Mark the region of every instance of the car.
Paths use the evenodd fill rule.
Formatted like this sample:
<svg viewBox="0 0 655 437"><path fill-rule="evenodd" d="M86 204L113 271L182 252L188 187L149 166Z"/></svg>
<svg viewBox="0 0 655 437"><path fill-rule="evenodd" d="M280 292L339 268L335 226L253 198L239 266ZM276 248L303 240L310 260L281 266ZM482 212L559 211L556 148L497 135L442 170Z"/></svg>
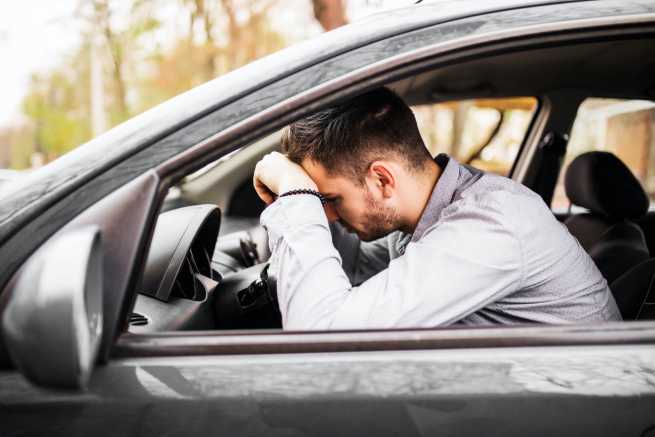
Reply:
<svg viewBox="0 0 655 437"><path fill-rule="evenodd" d="M630 435L655 436L655 293L651 293L655 247L655 217L638 187L649 189L649 160L655 92L655 3L649 0L547 1L496 0L425 2L375 15L279 52L202 85L124 123L53 162L5 185L0 199L0 300L2 321L0 351L0 435L341 435ZM316 332L281 331L275 300L275 280L267 275L267 241L257 219L264 207L251 188L253 166L262 155L279 147L281 129L291 121L380 85L392 88L419 112L466 108L486 120L487 138L461 141L458 159L507 175L536 191L578 238L606 274L626 321L599 324L488 326ZM612 116L643 113L610 136ZM591 136L605 134L600 150L588 150ZM520 125L518 139L506 133L511 119ZM558 206L565 197L579 209ZM589 123L581 140L580 120ZM490 108L503 114L483 115Z"/></svg>
<svg viewBox="0 0 655 437"><path fill-rule="evenodd" d="M5 169L0 169L0 190L11 182L16 180L22 176L23 172L15 170Z"/></svg>

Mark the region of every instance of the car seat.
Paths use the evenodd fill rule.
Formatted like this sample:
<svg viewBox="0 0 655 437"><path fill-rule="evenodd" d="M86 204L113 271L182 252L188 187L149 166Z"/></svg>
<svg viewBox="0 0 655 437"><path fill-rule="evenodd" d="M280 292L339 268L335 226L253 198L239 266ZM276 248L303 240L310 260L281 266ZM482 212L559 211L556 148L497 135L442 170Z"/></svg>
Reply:
<svg viewBox="0 0 655 437"><path fill-rule="evenodd" d="M649 199L639 182L625 164L613 154L608 152L593 151L579 155L570 164L565 175L565 187L566 193L572 204L588 209L588 213L577 214L567 219L564 223L592 258L607 281L611 283L626 271L649 258L649 252L643 232L632 220L644 215L649 209Z"/></svg>
<svg viewBox="0 0 655 437"><path fill-rule="evenodd" d="M622 275L615 281L610 286L620 311L624 320L647 319L655 319L655 258L652 258L634 267Z"/></svg>

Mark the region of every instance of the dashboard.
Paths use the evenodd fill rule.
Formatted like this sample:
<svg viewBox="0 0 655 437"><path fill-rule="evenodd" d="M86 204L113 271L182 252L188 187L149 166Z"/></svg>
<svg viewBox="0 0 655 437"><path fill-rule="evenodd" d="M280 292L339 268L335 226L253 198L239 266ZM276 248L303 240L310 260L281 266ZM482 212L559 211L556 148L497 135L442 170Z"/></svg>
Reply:
<svg viewBox="0 0 655 437"><path fill-rule="evenodd" d="M221 225L221 212L215 205L192 205L163 212L158 218L135 304L129 319L128 331L133 333L184 330L245 329L262 329L281 328L281 320L277 304L274 278L269 276L267 259L269 255L265 229L255 227L247 231L237 231L219 237Z"/></svg>

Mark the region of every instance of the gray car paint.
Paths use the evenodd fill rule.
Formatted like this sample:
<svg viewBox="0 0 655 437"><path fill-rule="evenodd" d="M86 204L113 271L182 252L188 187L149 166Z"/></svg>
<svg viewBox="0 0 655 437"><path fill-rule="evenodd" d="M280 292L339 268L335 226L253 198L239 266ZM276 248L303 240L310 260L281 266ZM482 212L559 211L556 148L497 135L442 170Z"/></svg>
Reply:
<svg viewBox="0 0 655 437"><path fill-rule="evenodd" d="M118 360L97 371L88 392L79 395L39 390L40 402L34 405L34 389L16 374L0 373L0 382L8 409L1 414L0 431L2 435L83 435L90 428L97 435L208 435L291 436L322 435L329 436L528 435L532 436L639 435L655 422L652 414L655 398L655 350L631 346L616 347L505 349L482 349L433 351L308 354L259 356L255 355L133 359Z"/></svg>

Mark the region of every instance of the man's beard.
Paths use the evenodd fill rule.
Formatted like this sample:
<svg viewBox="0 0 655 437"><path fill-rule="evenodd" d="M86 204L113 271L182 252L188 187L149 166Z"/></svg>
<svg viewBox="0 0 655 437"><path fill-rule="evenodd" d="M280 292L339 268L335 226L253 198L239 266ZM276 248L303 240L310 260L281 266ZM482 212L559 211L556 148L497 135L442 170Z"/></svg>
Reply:
<svg viewBox="0 0 655 437"><path fill-rule="evenodd" d="M383 206L380 202L376 202L367 188L366 191L366 197L367 211L364 216L364 229L356 232L362 241L372 241L380 238L400 228L400 220L398 212L392 208Z"/></svg>

